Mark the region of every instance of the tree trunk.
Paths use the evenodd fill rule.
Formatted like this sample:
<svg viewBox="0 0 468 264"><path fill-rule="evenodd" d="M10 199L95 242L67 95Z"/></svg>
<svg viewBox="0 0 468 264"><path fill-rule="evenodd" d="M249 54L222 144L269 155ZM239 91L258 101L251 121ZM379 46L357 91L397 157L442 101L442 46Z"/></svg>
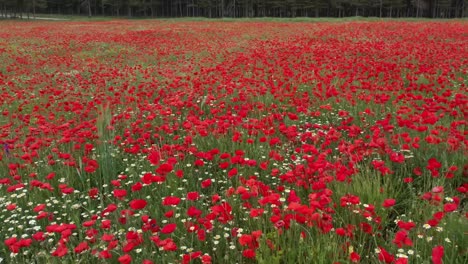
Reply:
<svg viewBox="0 0 468 264"><path fill-rule="evenodd" d="M98 6L99 8L97 1L95 1L94 4L93 8L94 10L93 11L95 12L93 12L96 16L98 13Z"/></svg>
<svg viewBox="0 0 468 264"><path fill-rule="evenodd" d="M92 16L91 7L91 2L90 1L92 0L87 0L88 6L88 17L90 18Z"/></svg>
<svg viewBox="0 0 468 264"><path fill-rule="evenodd" d="M221 18L224 18L224 0L221 0Z"/></svg>
<svg viewBox="0 0 468 264"><path fill-rule="evenodd" d="M465 16L465 1L462 2L461 13L461 18L464 18Z"/></svg>
<svg viewBox="0 0 468 264"><path fill-rule="evenodd" d="M380 0L380 4L379 17L382 18L382 14L383 0Z"/></svg>
<svg viewBox="0 0 468 264"><path fill-rule="evenodd" d="M179 0L179 9L180 17L183 17L182 4L181 0L180 2Z"/></svg>

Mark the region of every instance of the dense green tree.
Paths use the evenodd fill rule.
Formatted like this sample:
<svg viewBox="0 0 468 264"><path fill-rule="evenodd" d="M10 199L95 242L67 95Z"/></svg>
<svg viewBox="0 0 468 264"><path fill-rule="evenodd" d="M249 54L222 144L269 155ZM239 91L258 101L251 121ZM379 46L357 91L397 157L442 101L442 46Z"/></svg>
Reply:
<svg viewBox="0 0 468 264"><path fill-rule="evenodd" d="M29 18L29 13L68 14L94 16L94 15L140 17L170 17L193 16L218 17L294 17L301 16L312 17L325 16L332 17L355 16L390 17L428 17L445 18L462 17L467 14L467 0L0 0L0 16L7 17L22 17L25 13Z"/></svg>
<svg viewBox="0 0 468 264"><path fill-rule="evenodd" d="M26 6L25 6L28 13L31 12L35 18L36 11L37 9L42 10L46 8L47 6L47 1L45 0L33 0L29 1L26 1Z"/></svg>

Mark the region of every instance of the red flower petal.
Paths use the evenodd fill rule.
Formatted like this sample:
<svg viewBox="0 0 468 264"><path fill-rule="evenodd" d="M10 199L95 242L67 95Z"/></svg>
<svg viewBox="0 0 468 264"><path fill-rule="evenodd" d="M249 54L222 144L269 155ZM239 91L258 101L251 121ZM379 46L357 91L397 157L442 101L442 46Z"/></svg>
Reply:
<svg viewBox="0 0 468 264"><path fill-rule="evenodd" d="M394 206L396 202L395 199L387 199L383 202L382 206L386 208Z"/></svg>
<svg viewBox="0 0 468 264"><path fill-rule="evenodd" d="M448 203L444 205L444 211L447 212L452 212L456 210L457 209L457 205L454 203Z"/></svg>
<svg viewBox="0 0 468 264"><path fill-rule="evenodd" d="M171 223L166 225L161 229L161 233L165 234L169 234L175 231L176 227L176 224L175 223Z"/></svg>
<svg viewBox="0 0 468 264"><path fill-rule="evenodd" d="M140 199L136 199L131 201L130 202L130 207L135 210L139 210L145 208L147 204L146 200Z"/></svg>
<svg viewBox="0 0 468 264"><path fill-rule="evenodd" d="M444 255L444 247L439 245L439 246L434 247L432 251L432 258L433 264L441 264L443 263L442 259Z"/></svg>

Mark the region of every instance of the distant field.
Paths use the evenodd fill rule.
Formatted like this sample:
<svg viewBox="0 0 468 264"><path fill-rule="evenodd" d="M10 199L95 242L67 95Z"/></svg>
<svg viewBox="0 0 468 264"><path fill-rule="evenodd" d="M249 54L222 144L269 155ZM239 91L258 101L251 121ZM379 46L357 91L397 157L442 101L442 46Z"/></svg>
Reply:
<svg viewBox="0 0 468 264"><path fill-rule="evenodd" d="M468 25L466 20L453 21L354 19L269 19L227 20L189 19L76 21L77 17L68 17L74 21L0 21L0 223L0 262L9 263L228 263L467 263L468 255L468 162Z"/></svg>

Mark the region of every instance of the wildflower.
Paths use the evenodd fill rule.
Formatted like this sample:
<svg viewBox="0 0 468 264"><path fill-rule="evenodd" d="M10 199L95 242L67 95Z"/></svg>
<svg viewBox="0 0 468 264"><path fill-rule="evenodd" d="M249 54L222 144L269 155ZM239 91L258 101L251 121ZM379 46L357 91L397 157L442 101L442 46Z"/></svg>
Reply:
<svg viewBox="0 0 468 264"><path fill-rule="evenodd" d="M382 206L386 208L394 206L396 202L395 203L395 199L387 199L383 202Z"/></svg>
<svg viewBox="0 0 468 264"><path fill-rule="evenodd" d="M255 258L256 254L254 250L249 248L250 249L247 249L243 250L242 255L247 258L251 258L251 259Z"/></svg>
<svg viewBox="0 0 468 264"><path fill-rule="evenodd" d="M458 209L456 208L458 207L457 204L453 203L446 203L448 204L444 204L444 212L452 212Z"/></svg>
<svg viewBox="0 0 468 264"><path fill-rule="evenodd" d="M135 210L139 210L145 208L147 204L146 200L139 199L135 199L130 202L130 207Z"/></svg>
<svg viewBox="0 0 468 264"><path fill-rule="evenodd" d="M176 227L176 224L174 223L173 223L165 225L161 230L161 233L165 234L169 234L175 231Z"/></svg>
<svg viewBox="0 0 468 264"><path fill-rule="evenodd" d="M353 252L350 254L350 258L351 262L355 263L359 263L360 259L361 259L360 255L355 252Z"/></svg>
<svg viewBox="0 0 468 264"><path fill-rule="evenodd" d="M442 259L444 255L444 247L440 245L435 247L432 250L432 260L433 264L441 264L443 263Z"/></svg>

